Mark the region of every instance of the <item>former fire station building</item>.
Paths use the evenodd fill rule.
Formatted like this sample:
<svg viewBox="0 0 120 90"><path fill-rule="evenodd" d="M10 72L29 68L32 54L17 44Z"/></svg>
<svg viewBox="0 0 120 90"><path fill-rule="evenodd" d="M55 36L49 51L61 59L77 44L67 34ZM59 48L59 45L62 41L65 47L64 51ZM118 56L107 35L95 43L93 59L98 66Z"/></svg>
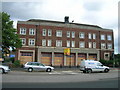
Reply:
<svg viewBox="0 0 120 90"><path fill-rule="evenodd" d="M31 19L27 21L18 21L17 26L17 33L22 41L22 48L18 48L16 52L16 60L20 60L21 64L23 64L27 62L36 62L34 61L40 62L46 65L61 66L59 65L66 66L70 66L68 65L75 66L76 66L80 64L81 60L86 59L100 60L101 59L109 60L112 55L112 54L114 51L114 41L113 30L109 29L105 29L101 27L94 25L81 24L77 23L69 22L69 17L65 17L64 22L55 21L43 20L35 19ZM70 50L70 55L66 55L64 54L64 50L65 48L69 48Z"/></svg>

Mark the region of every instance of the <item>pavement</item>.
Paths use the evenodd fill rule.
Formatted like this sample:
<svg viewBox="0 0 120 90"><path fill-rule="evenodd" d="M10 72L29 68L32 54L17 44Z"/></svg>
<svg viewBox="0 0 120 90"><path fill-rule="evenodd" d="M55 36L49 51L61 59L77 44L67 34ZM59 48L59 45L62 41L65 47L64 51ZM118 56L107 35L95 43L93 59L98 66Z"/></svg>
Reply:
<svg viewBox="0 0 120 90"><path fill-rule="evenodd" d="M79 71L79 67L53 67L55 68L54 71ZM12 72L13 71L24 71L24 68L10 68ZM112 68L114 67L110 67L110 70L114 71L118 70L116 71L120 71L120 68L114 68L116 67Z"/></svg>

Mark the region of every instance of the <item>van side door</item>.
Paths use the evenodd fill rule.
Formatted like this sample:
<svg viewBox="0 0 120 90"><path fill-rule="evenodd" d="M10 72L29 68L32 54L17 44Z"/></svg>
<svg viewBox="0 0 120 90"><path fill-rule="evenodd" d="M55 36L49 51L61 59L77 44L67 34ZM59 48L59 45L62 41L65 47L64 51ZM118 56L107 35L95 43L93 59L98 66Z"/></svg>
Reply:
<svg viewBox="0 0 120 90"><path fill-rule="evenodd" d="M97 71L104 71L104 69L103 65L99 62L98 62L96 67Z"/></svg>

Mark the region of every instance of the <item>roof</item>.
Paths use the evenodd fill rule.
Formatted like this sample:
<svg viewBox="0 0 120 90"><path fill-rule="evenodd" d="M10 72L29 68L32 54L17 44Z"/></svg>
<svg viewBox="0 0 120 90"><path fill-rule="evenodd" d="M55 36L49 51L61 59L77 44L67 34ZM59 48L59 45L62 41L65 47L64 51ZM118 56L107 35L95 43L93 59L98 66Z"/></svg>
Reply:
<svg viewBox="0 0 120 90"><path fill-rule="evenodd" d="M31 19L27 21L30 22L28 21L33 22L45 22L56 23L65 24L65 22L56 21L48 20L35 19ZM80 25L85 26L89 26L99 28L103 29L102 28L96 25L85 24L77 23L70 23L68 24Z"/></svg>

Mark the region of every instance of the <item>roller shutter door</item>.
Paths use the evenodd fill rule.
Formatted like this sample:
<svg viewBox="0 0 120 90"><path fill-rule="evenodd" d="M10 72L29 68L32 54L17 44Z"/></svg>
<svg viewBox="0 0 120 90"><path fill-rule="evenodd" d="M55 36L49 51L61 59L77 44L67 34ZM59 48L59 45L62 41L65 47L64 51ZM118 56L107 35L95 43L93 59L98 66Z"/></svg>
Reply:
<svg viewBox="0 0 120 90"><path fill-rule="evenodd" d="M81 61L85 59L86 59L86 54L78 54L77 66L78 65L80 65Z"/></svg>
<svg viewBox="0 0 120 90"><path fill-rule="evenodd" d="M31 52L21 52L20 55L20 64L25 64L27 62L33 62L33 53Z"/></svg>
<svg viewBox="0 0 120 90"><path fill-rule="evenodd" d="M97 55L95 54L92 55L91 53L88 58L90 60L97 60Z"/></svg>
<svg viewBox="0 0 120 90"><path fill-rule="evenodd" d="M64 57L64 55L62 54L55 54L54 59L54 66L58 66L63 65L64 61L63 63Z"/></svg>
<svg viewBox="0 0 120 90"><path fill-rule="evenodd" d="M41 53L41 63L42 63L46 65L51 65L52 54L50 53Z"/></svg>
<svg viewBox="0 0 120 90"><path fill-rule="evenodd" d="M74 54L67 56L66 59L66 66L75 66L75 54Z"/></svg>

